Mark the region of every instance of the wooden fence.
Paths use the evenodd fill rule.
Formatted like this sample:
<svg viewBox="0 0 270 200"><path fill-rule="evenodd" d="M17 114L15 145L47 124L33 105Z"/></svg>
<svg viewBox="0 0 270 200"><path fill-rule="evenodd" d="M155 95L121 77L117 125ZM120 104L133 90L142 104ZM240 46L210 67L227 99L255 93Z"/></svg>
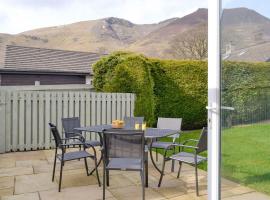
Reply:
<svg viewBox="0 0 270 200"><path fill-rule="evenodd" d="M62 131L62 127L61 118L66 117L71 117L75 116L80 117L82 126L85 126L111 123L112 120L117 119L121 119L125 116L133 116L135 98L135 94L123 93L98 93L86 91L6 91L2 90L0 93L0 153L12 151L18 151L42 149L48 149L54 146L48 124L48 122L55 123L60 131ZM97 137L96 135L86 134L87 140L91 137Z"/></svg>

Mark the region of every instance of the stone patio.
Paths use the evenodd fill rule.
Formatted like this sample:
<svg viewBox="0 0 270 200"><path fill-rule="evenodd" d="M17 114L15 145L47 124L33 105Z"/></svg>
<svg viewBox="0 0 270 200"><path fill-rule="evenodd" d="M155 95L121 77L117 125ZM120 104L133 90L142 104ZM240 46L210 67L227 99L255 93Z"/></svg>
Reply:
<svg viewBox="0 0 270 200"><path fill-rule="evenodd" d="M41 151L20 152L12 153L0 154L0 199L5 200L86 200L84 199L98 200L102 199L102 188L97 186L97 180L95 176L86 176L83 161L70 161L65 164L64 169L62 187L62 191L58 193L59 167L59 163L56 173L56 179L54 183L51 180L54 150L43 150ZM183 165L182 172L180 179L176 179L176 173L170 173L170 163L167 164L166 174L161 187L157 187L159 175L149 161L149 188L146 189L146 200L161 200L165 199L176 200L189 200L198 199L202 200L207 199L206 191L207 187L206 172L201 170L199 172L200 197L196 197L195 191L194 174L194 168L187 165ZM110 187L107 188L107 200L132 200L141 199L140 177L138 172L111 171L110 176ZM270 199L269 197L227 180L223 180L223 199L233 200L248 199L266 200ZM93 162L88 160L89 167L93 167ZM100 169L101 181L102 179L102 169Z"/></svg>

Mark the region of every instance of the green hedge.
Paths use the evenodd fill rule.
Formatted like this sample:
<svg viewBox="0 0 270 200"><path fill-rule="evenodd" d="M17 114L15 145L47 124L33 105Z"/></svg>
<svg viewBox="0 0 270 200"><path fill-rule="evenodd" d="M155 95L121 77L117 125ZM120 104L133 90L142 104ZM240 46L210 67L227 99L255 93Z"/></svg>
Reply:
<svg viewBox="0 0 270 200"><path fill-rule="evenodd" d="M233 112L231 118L232 120L231 125L251 123L270 119L270 63L258 63L236 62L223 62L222 81L222 99L223 105L235 107L235 111ZM224 116L227 116L232 112L224 111ZM228 122L224 121L226 127Z"/></svg>
<svg viewBox="0 0 270 200"><path fill-rule="evenodd" d="M207 62L197 61L162 60L147 58L138 54L122 52L117 52L103 58L94 65L94 85L97 91L112 92L127 92L136 93L137 99L135 105L135 115L145 117L149 125L154 126L158 117L183 117L183 129L191 129L200 128L206 125L206 117L207 113L205 108L207 104ZM224 118L223 123L225 125L249 123L270 119L270 63L223 62L222 73L222 101L223 105L235 107L235 111L223 111Z"/></svg>
<svg viewBox="0 0 270 200"><path fill-rule="evenodd" d="M112 92L129 92L136 93L135 115L140 116L144 116L148 124L152 126L156 124L157 117L183 117L183 129L189 129L200 128L206 124L206 111L205 107L207 103L207 63L202 61L186 61L160 60L147 58L141 55L130 53L118 52L104 58L95 64L94 69L94 86L97 91Z"/></svg>

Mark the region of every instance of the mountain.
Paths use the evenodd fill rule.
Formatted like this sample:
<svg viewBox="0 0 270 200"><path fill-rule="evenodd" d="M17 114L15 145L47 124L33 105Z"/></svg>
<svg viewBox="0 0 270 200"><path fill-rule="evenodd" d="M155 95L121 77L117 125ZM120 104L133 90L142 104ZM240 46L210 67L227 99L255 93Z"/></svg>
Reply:
<svg viewBox="0 0 270 200"><path fill-rule="evenodd" d="M64 25L44 28L27 31L16 35L0 34L0 49L2 44L11 44L36 47L61 49L68 50L89 51L93 52L108 53L118 50L125 50L139 52L151 57L166 58L176 58L173 52L172 45L177 38L181 38L192 33L203 29L207 31L208 9L198 9L198 10L181 18L173 18L158 23L150 24L135 24L124 19L112 17L102 19L85 21ZM270 43L270 20L253 10L245 8L237 8L233 9L224 9L222 17L222 50L225 58L230 60L263 61L270 59L270 48L268 47Z"/></svg>
<svg viewBox="0 0 270 200"><path fill-rule="evenodd" d="M207 9L200 9L196 12L183 18L176 18L168 19L158 23L152 24L135 24L127 20L113 17L95 20L84 21L66 25L37 29L6 37L0 35L0 39L6 40L6 43L18 45L47 48L52 48L68 50L89 51L94 52L109 53L118 50L123 50L134 51L144 53L149 56L167 58L173 57L165 52L170 48L170 41L176 34L192 27L199 21L199 13L203 12L207 14ZM207 16L203 19L207 21Z"/></svg>
<svg viewBox="0 0 270 200"><path fill-rule="evenodd" d="M50 48L69 50L88 51L106 53L118 50L123 50L127 49L129 45L141 39L151 32L152 32L174 21L176 19L171 19L155 24L148 24L140 25L134 24L126 20L112 17L103 19L86 21L66 25L44 28L32 30L8 37L4 36L0 35L0 39L6 40L8 38L8 43L35 47Z"/></svg>
<svg viewBox="0 0 270 200"><path fill-rule="evenodd" d="M270 42L270 19L266 18L255 11L245 8L236 8L234 9L225 9L222 16L222 43L223 53L226 54L226 47L229 55L225 55L231 60L252 61L263 61L267 60L266 57L270 58L270 50L269 46Z"/></svg>
<svg viewBox="0 0 270 200"><path fill-rule="evenodd" d="M148 34L143 39L136 42L132 44L129 48L130 50L143 53L149 56L164 58L173 58L171 51L171 43L174 41L175 37L181 37L181 34L186 34L190 31L197 27L201 27L203 24L207 24L208 13L207 9L198 9L197 11L181 18L177 18L170 23L165 26L161 27L155 31Z"/></svg>

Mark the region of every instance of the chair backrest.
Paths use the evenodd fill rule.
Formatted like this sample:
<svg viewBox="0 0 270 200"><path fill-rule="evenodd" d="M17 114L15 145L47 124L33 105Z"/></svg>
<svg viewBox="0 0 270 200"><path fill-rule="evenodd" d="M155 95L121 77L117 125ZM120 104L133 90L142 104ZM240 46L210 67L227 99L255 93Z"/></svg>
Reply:
<svg viewBox="0 0 270 200"><path fill-rule="evenodd" d="M108 130L104 130L103 132L104 140L105 160L109 160L112 158L128 158L141 159L143 163L144 153L144 149L145 143L144 136L144 132L140 130L136 130L114 129L110 129Z"/></svg>
<svg viewBox="0 0 270 200"><path fill-rule="evenodd" d="M207 134L207 129L205 126L202 130L197 146L198 147L197 152L200 153L207 150L207 136L208 132Z"/></svg>
<svg viewBox="0 0 270 200"><path fill-rule="evenodd" d="M73 136L74 136L75 133L81 133L80 131L76 130L73 129L76 128L81 127L80 120L80 118L78 117L72 117L70 118L62 118L62 123L64 131L65 137L65 138L69 138Z"/></svg>
<svg viewBox="0 0 270 200"><path fill-rule="evenodd" d="M129 117L125 116L124 119L125 127L130 128L134 128L136 123L141 124L143 124L144 120L144 117Z"/></svg>
<svg viewBox="0 0 270 200"><path fill-rule="evenodd" d="M157 128L163 129L167 129L176 130L180 132L181 130L182 118L165 118L159 117L158 119ZM175 134L177 135L168 136L171 137L173 137L174 138L179 136L179 134Z"/></svg>
<svg viewBox="0 0 270 200"><path fill-rule="evenodd" d="M57 148L59 147L60 149L60 145L62 144L62 142L59 132L57 128L54 124L50 123L49 122L50 129L54 139L56 147Z"/></svg>

